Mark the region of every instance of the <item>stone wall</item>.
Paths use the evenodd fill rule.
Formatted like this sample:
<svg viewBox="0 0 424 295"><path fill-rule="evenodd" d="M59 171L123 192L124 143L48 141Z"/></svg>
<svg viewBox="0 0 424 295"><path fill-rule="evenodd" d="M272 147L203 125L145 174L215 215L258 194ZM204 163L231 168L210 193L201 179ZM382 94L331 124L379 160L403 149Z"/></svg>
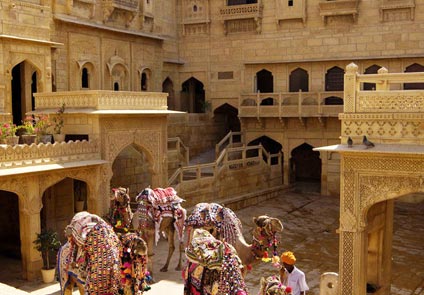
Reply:
<svg viewBox="0 0 424 295"><path fill-rule="evenodd" d="M180 137L185 145L189 148L191 158L205 151L215 147L215 146L225 135L223 122L220 122L209 116L209 114L195 114L185 113L183 114L173 114L168 117L168 137Z"/></svg>

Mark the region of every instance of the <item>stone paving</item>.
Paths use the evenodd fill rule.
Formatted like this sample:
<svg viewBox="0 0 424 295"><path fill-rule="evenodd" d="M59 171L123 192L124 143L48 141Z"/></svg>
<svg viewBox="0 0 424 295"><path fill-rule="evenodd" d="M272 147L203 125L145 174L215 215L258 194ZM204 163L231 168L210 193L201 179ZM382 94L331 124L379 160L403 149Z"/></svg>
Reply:
<svg viewBox="0 0 424 295"><path fill-rule="evenodd" d="M318 295L320 275L325 272L338 272L338 234L339 202L338 198L324 196L314 193L292 193L285 194L266 203L236 211L237 215L242 221L245 240L251 242L251 231L253 227L252 217L265 214L281 219L285 227L278 250L280 252L287 250L293 251L298 259L297 266L305 272L310 289L308 293ZM396 202L393 250L393 274L391 295L424 295L424 207L424 202L417 204L412 204ZM56 295L60 294L58 283L46 285L39 282L29 283L12 276L15 270L8 268L6 272L0 270L0 294L9 294ZM174 271L178 255L174 255L167 273L155 272L156 282L146 294L151 295L176 295L184 293L180 271ZM245 278L249 289L249 294L257 295L260 277L276 274L277 270L268 263L263 263L253 269ZM157 246L154 264L155 270L159 270L165 261L167 250L167 243L162 238Z"/></svg>

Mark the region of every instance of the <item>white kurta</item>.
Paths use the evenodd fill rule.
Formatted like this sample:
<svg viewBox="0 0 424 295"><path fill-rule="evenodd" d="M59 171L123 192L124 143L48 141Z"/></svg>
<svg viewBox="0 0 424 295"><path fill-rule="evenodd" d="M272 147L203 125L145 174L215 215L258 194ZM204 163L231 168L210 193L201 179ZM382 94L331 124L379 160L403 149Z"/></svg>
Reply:
<svg viewBox="0 0 424 295"><path fill-rule="evenodd" d="M308 285L306 283L305 275L303 271L300 270L294 266L294 270L290 273L286 270L285 269L284 281L283 279L283 284L292 288L292 295L300 295L300 293L304 291L308 291L309 289Z"/></svg>

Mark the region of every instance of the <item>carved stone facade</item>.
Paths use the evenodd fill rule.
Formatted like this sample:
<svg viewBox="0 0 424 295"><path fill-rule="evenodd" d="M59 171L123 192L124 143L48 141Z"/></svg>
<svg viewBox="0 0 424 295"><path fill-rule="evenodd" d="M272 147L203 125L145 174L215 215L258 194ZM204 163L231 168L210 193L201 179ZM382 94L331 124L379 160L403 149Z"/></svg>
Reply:
<svg viewBox="0 0 424 295"><path fill-rule="evenodd" d="M391 252L393 236L393 203L395 199L406 196L417 195L420 200L424 199L424 154L422 128L424 120L420 113L424 90L406 91L392 90L391 84L400 82L405 83L423 80L422 73L416 74L389 73L385 68L372 76L358 74L358 68L354 63L346 67L345 82L344 113L339 115L342 122L341 145L318 148L323 154L336 152L340 154L340 180L341 184L340 201L340 234L338 294L366 295L366 284L371 282L379 286L379 294L390 294L391 262ZM362 91L361 83L375 82L378 91ZM370 149L361 143L364 135L375 144ZM352 147L345 144L348 138L353 139ZM391 101L392 105L386 103Z"/></svg>

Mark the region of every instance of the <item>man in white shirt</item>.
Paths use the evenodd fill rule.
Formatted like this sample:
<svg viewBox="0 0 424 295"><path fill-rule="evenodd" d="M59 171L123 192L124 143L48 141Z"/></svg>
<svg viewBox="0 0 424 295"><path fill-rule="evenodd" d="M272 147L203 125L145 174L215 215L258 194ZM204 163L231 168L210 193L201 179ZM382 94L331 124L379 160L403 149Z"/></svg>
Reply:
<svg viewBox="0 0 424 295"><path fill-rule="evenodd" d="M304 272L299 269L295 266L296 260L295 256L294 256L293 252L288 251L281 254L281 260L283 265L280 270L280 279L283 285L291 287L292 291L291 295L305 295L309 288L307 284L306 285L306 280Z"/></svg>

